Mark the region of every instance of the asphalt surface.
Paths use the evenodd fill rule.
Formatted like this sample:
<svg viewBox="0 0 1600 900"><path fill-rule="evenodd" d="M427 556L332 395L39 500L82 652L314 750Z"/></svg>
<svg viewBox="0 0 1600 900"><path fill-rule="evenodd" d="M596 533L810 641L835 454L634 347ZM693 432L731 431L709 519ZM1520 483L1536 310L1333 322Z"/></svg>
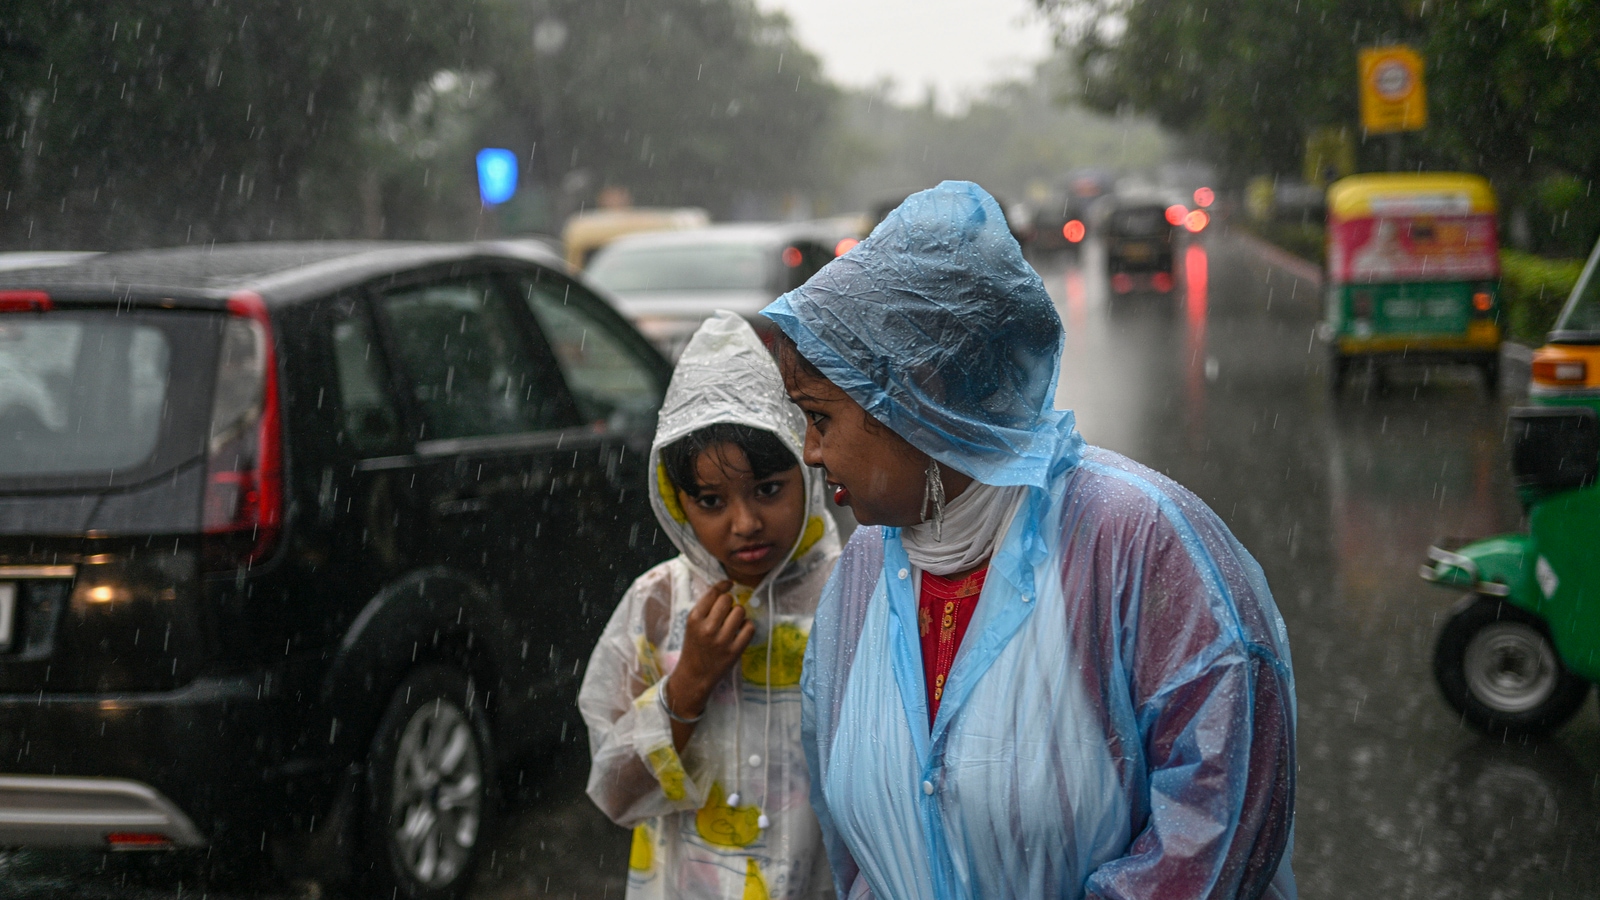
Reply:
<svg viewBox="0 0 1600 900"><path fill-rule="evenodd" d="M1321 347L1313 341L1320 294L1303 267L1272 265L1245 240L1215 233L1184 251L1186 266L1171 296L1111 296L1094 247L1079 262L1057 259L1038 263L1067 323L1060 395L1089 441L1127 454L1185 483L1216 510L1263 565L1290 631L1299 702L1299 775L1294 864L1304 898L1577 898L1600 893L1600 721L1592 699L1572 722L1549 740L1505 743L1467 730L1440 698L1430 672L1432 642L1456 596L1420 582L1415 572L1429 543L1446 536L1479 536L1519 528L1520 512L1509 483L1502 436L1507 408L1520 390L1513 372L1500 396L1488 396L1473 370L1395 371L1376 381L1357 374L1337 399L1325 387ZM583 795L587 745L574 734L555 754L524 771L473 897L621 897L628 836L598 815ZM267 885L252 891L182 883L183 874L155 863L85 855L0 854L0 898L326 897L315 885Z"/></svg>

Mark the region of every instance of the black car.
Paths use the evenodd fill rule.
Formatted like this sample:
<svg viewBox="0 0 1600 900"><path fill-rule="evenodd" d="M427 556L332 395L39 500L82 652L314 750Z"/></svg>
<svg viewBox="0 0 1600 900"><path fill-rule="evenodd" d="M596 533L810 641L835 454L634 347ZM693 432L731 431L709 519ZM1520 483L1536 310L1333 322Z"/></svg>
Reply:
<svg viewBox="0 0 1600 900"><path fill-rule="evenodd" d="M305 843L354 849L343 866L382 898L453 896L464 888L494 812L497 770L556 737L572 706L582 667L618 596L640 572L667 554L644 491L648 445L670 370L660 355L610 307L538 247L483 244L317 243L240 245L106 254L65 266L0 273L0 847L209 848L220 855L280 847L280 858L306 855Z"/></svg>
<svg viewBox="0 0 1600 900"><path fill-rule="evenodd" d="M1107 274L1113 291L1122 295L1136 290L1166 293L1174 288L1175 249L1187 209L1162 197L1139 196L1109 196L1101 199L1095 208L1096 233L1105 249Z"/></svg>

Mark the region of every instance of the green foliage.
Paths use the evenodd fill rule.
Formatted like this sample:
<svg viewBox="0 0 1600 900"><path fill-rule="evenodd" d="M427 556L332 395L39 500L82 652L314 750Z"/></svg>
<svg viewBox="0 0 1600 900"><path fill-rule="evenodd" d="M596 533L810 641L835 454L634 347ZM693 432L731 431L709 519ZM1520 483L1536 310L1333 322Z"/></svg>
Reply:
<svg viewBox="0 0 1600 900"><path fill-rule="evenodd" d="M1036 0L1040 7L1057 15L1082 77L1084 98L1101 109L1130 108L1151 112L1164 124L1198 139L1214 159L1240 177L1262 173L1292 175L1300 171L1307 136L1320 126L1359 126L1356 58L1360 47L1409 42L1426 57L1430 118L1427 130L1400 138L1399 169L1458 169L1484 173L1494 181L1507 207L1529 213L1528 234L1512 235L1536 249L1582 253L1595 238L1600 218L1574 217L1575 207L1554 208L1534 196L1535 184L1550 176L1584 182L1585 206L1594 207L1587 187L1600 173L1600 19L1591 0L1238 0L1224 4L1196 0ZM1388 141L1366 140L1358 150L1360 170L1381 170L1388 164Z"/></svg>
<svg viewBox="0 0 1600 900"><path fill-rule="evenodd" d="M476 0L35 0L0 8L0 188L7 212L0 220L0 246L109 248L192 241L341 236L470 237L508 227L549 229L608 184L628 187L639 202L703 204L723 214L826 179L816 157L837 98L781 18L760 14L750 0ZM481 146L507 146L525 160L522 195L506 209L485 214L477 204L473 153Z"/></svg>
<svg viewBox="0 0 1600 900"><path fill-rule="evenodd" d="M1073 168L1092 165L1122 172L1151 169L1164 160L1170 149L1170 140L1148 117L1108 116L1074 105L1062 105L1050 91L1061 75L1046 65L1030 80L999 85L958 113L943 112L931 103L910 107L895 106L888 98L888 86L850 94L841 117L845 136L836 166L847 177L841 184L841 208L862 208L952 178L976 181L1009 201L1022 201L1034 187L1051 185Z"/></svg>
<svg viewBox="0 0 1600 900"><path fill-rule="evenodd" d="M816 162L837 100L836 90L823 79L818 60L796 42L784 18L762 14L747 0L556 0L536 5L517 0L490 3L498 24L487 54L498 61L496 95L504 114L484 129L486 139L530 151L536 171L552 186L570 177L569 190L588 197L605 184L627 187L639 203L703 205L723 215L760 198L812 186L825 176ZM529 50L530 37L543 28L545 48Z"/></svg>
<svg viewBox="0 0 1600 900"><path fill-rule="evenodd" d="M1550 259L1517 251L1503 250L1501 254L1502 277L1501 286L1502 303L1507 312L1509 336L1521 342L1536 345L1543 343L1546 335L1553 326L1581 273L1584 259Z"/></svg>
<svg viewBox="0 0 1600 900"><path fill-rule="evenodd" d="M0 146L0 188L7 193L10 212L0 223L0 236L8 241L93 247L276 234L291 231L349 230L350 210L360 210L353 177L361 162L350 150L357 141L364 106L383 106L450 57L469 15L445 0L347 0L338 4L297 5L257 0L164 0L54 0L12 5L0 21L0 122L7 138ZM326 213L306 215L308 204Z"/></svg>

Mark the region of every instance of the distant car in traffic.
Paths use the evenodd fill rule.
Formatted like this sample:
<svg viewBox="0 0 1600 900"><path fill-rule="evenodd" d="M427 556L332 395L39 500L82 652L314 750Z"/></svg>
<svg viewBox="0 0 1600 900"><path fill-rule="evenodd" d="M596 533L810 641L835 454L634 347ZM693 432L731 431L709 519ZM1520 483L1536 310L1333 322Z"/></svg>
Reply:
<svg viewBox="0 0 1600 900"><path fill-rule="evenodd" d="M586 277L615 297L619 308L670 360L675 358L702 321L720 308L746 316L762 335L770 334L770 323L758 316L760 310L781 294L798 286L834 258L839 242L833 233L810 224L759 223L718 225L699 229L641 234L620 238L595 256Z"/></svg>
<svg viewBox="0 0 1600 900"><path fill-rule="evenodd" d="M458 897L465 889L494 823L497 784L514 761L563 734L585 660L623 587L667 552L646 500L644 463L670 368L646 340L549 252L530 245L367 243L246 244L107 254L64 266L0 272L0 846L136 850L210 849L214 857L251 856L276 846L288 860L309 858L308 845L332 849L371 897Z"/></svg>
<svg viewBox="0 0 1600 900"><path fill-rule="evenodd" d="M1125 294L1137 291L1170 292L1175 284L1176 247L1188 221L1196 226L1186 230L1199 231L1205 227L1199 219L1189 220L1191 211L1179 200L1161 192L1136 190L1107 195L1097 202L1093 210L1094 229L1106 255L1106 271L1113 293Z"/></svg>
<svg viewBox="0 0 1600 900"><path fill-rule="evenodd" d="M565 260L571 271L582 271L593 255L612 241L629 234L667 230L696 229L710 225L710 215L703 209L691 207L673 208L630 207L618 209L598 209L575 214L566 221L561 234Z"/></svg>

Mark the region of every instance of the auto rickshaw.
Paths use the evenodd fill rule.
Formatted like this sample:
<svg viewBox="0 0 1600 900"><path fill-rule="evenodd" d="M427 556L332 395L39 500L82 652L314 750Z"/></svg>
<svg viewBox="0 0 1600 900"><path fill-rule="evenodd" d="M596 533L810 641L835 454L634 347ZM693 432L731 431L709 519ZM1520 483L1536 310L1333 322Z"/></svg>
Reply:
<svg viewBox="0 0 1600 900"><path fill-rule="evenodd" d="M1529 404L1510 411L1513 476L1527 514L1528 532L1498 536L1454 548L1431 547L1420 575L1429 582L1466 591L1441 631L1435 648L1434 673L1446 699L1468 723L1490 734L1532 734L1556 729L1575 713L1600 677L1600 514L1600 423L1600 247L1598 243L1547 342L1533 356Z"/></svg>
<svg viewBox="0 0 1600 900"><path fill-rule="evenodd" d="M1487 181L1478 175L1455 173L1386 173L1349 176L1329 186L1327 197L1325 321L1320 329L1330 353L1329 387L1337 395L1350 368L1363 360L1370 372L1381 373L1380 365L1402 361L1423 364L1466 364L1478 366L1491 393L1498 385L1501 336L1496 198Z"/></svg>

